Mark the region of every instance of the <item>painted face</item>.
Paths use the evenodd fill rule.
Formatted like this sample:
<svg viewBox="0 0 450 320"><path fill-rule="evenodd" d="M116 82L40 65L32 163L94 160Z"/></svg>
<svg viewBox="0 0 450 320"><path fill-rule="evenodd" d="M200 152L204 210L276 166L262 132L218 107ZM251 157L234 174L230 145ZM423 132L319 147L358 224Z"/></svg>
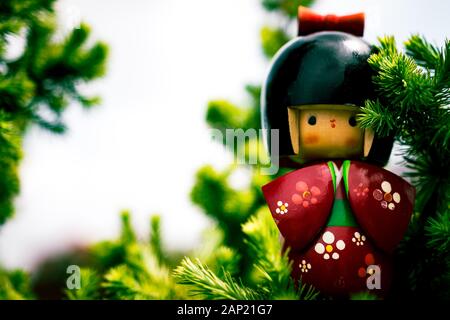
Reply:
<svg viewBox="0 0 450 320"><path fill-rule="evenodd" d="M318 106L303 106L296 108L288 108L291 141L294 151L298 156L302 160L345 158L345 159L362 157L364 153L364 130L359 127L356 121L357 108L349 106L339 106L322 105Z"/></svg>

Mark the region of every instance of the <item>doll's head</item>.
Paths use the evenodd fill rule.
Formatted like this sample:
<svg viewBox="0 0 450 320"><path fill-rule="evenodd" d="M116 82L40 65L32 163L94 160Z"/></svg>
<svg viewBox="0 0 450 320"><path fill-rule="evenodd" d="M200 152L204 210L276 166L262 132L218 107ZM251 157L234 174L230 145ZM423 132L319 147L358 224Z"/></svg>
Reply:
<svg viewBox="0 0 450 320"><path fill-rule="evenodd" d="M363 159L385 165L389 157L393 142L391 138L379 139L369 130L360 129L355 117L366 100L373 98L372 71L367 61L374 49L361 38L345 32L327 31L319 32L292 40L279 51L274 59L262 93L262 126L266 129L279 129L279 148L280 164L285 166L315 160L340 159ZM270 150L270 134L267 134L267 142Z"/></svg>

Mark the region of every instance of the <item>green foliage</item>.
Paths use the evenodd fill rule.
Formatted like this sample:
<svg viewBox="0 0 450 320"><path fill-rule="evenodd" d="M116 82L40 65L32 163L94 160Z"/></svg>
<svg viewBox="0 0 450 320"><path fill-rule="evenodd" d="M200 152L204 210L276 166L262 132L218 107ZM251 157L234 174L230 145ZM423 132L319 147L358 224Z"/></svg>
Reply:
<svg viewBox="0 0 450 320"><path fill-rule="evenodd" d="M159 217L152 217L151 222L153 226L149 242L139 243L130 222L130 214L126 211L122 213L122 234L120 242L117 246L122 247L121 253L124 255L114 264L110 264L110 268L105 271L101 285L104 290L105 298L114 299L172 299L182 294L180 288L179 290L170 275L170 270L162 259L162 251L159 230Z"/></svg>
<svg viewBox="0 0 450 320"><path fill-rule="evenodd" d="M305 7L311 6L314 2L314 0L262 0L262 4L265 9L269 11L277 11L282 14L290 18L293 18L297 16L298 8L301 4L301 6L307 6Z"/></svg>
<svg viewBox="0 0 450 320"><path fill-rule="evenodd" d="M262 50L266 57L270 58L274 56L279 49L286 43L290 40L290 38L283 29L269 27L266 26L261 29L260 34L262 46Z"/></svg>
<svg viewBox="0 0 450 320"><path fill-rule="evenodd" d="M414 35L406 43L406 53L399 51L393 37L380 38L379 52L370 57L369 62L375 72L374 80L378 101L367 101L358 118L362 127L371 127L381 136L394 135L403 147L405 154L406 167L410 170L407 174L412 180L417 189L415 214L406 237L402 243L396 258L398 268L393 296L399 295L415 297L444 299L450 295L450 258L447 254L450 250L449 232L450 228L450 145L450 58L450 41L446 40L443 47L439 48L429 43L422 36Z"/></svg>
<svg viewBox="0 0 450 320"><path fill-rule="evenodd" d="M159 224L159 217L155 216L151 217L152 233L148 241L139 241L131 224L131 217L129 211L124 211L121 215L122 226L120 238L115 241L105 241L88 249L89 256L88 263L81 271L81 288L77 290L65 290L68 299L122 299L131 300L154 299L181 299L185 297L184 289L176 284L171 274L171 269L168 265L169 261L166 254L162 255L162 248Z"/></svg>
<svg viewBox="0 0 450 320"><path fill-rule="evenodd" d="M267 209L262 209L242 226L245 237L245 242L248 246L257 275L245 285L241 279L233 278L229 272L222 268L221 276L215 273L199 260L193 261L187 256L174 273L181 284L188 285L191 293L195 296L206 299L233 299L240 300L279 299L296 299L311 300L317 298L318 292L310 286L299 284L297 289L290 276L291 266L287 256L287 252L283 252L279 241L277 229ZM240 258L234 256L235 261Z"/></svg>
<svg viewBox="0 0 450 320"><path fill-rule="evenodd" d="M192 262L189 258L185 258L180 265L175 271L175 276L179 278L179 283L192 286L190 291L194 295L198 295L205 299L216 299L245 300L252 300L261 299L264 297L255 290L244 287L242 283L232 279L228 272L224 271L223 279L220 278L198 260L196 262Z"/></svg>
<svg viewBox="0 0 450 320"><path fill-rule="evenodd" d="M16 270L8 272L0 269L0 300L17 300L32 299L33 295L30 288L31 288L29 279L27 274L20 270Z"/></svg>
<svg viewBox="0 0 450 320"><path fill-rule="evenodd" d="M368 100L362 108L361 107L362 114L358 115L358 119L361 126L367 128L371 128L381 136L386 136L394 130L395 124L394 120L391 116L390 111L383 107L378 100L374 101Z"/></svg>
<svg viewBox="0 0 450 320"><path fill-rule="evenodd" d="M445 259L450 253L450 210L447 210L444 214L441 213L434 217L429 218L425 227L425 230L428 241L427 242L427 246L431 249L435 249L436 254L440 256Z"/></svg>
<svg viewBox="0 0 450 320"><path fill-rule="evenodd" d="M146 261L152 263L151 265L144 265L140 268L123 265L113 268L105 275L105 280L102 285L106 292L106 296L110 299L143 300L164 299L173 299L177 297L176 292L175 285L170 277L169 270L153 265L154 261Z"/></svg>
<svg viewBox="0 0 450 320"><path fill-rule="evenodd" d="M284 297L293 296L290 274L292 269L287 255L288 251L282 253L282 247L279 238L279 232L276 227L270 214L267 209L260 209L257 214L251 217L243 226L243 230L246 236L244 241L248 245L250 253L254 260L258 270L261 275L261 282L269 292L275 294L275 297L279 295Z"/></svg>
<svg viewBox="0 0 450 320"><path fill-rule="evenodd" d="M166 262L166 260L163 252L161 235L160 222L160 217L156 215L151 217L150 228L150 248L154 254L159 264Z"/></svg>
<svg viewBox="0 0 450 320"><path fill-rule="evenodd" d="M35 124L54 133L62 133L66 129L61 117L70 102L77 102L85 107L89 107L99 102L99 98L86 96L79 91L79 84L87 83L103 75L105 71L107 48L105 44L98 42L88 46L90 30L88 26L83 24L68 33L63 41L55 41L57 29L54 7L55 0L3 0L0 5L0 168L0 226L14 213L13 201L19 190L19 181L17 173L21 154L21 138L31 124ZM25 43L23 51L11 58L7 52L16 38L23 38Z"/></svg>
<svg viewBox="0 0 450 320"><path fill-rule="evenodd" d="M248 117L248 113L247 110L241 110L240 108L226 100L213 100L208 103L207 110L206 119L208 123L213 127L224 131L225 129L230 128L235 128L242 127Z"/></svg>
<svg viewBox="0 0 450 320"><path fill-rule="evenodd" d="M222 172L218 172L210 166L206 166L200 169L197 173L195 183L191 193L191 198L193 202L203 209L204 213L211 217L220 229L221 240L217 245L216 249L222 246L228 247L235 252L240 259L238 266L240 277L245 278L249 275L253 266L252 260L250 259L248 246L244 241L244 235L242 229L242 224L261 207L264 206L264 202L260 186L269 181L267 176L252 175L249 182L249 187L243 190L237 190L229 185L229 179L236 167L233 165L227 170Z"/></svg>
<svg viewBox="0 0 450 320"><path fill-rule="evenodd" d="M366 291L366 292L357 293L352 295L350 298L352 300L379 300L379 298L377 296L370 293Z"/></svg>
<svg viewBox="0 0 450 320"><path fill-rule="evenodd" d="M242 257L233 249L223 245L217 247L211 255L208 260L209 260L208 264L212 270L217 270L219 277L224 277L224 273L227 273L231 275L235 275L239 274L239 262Z"/></svg>
<svg viewBox="0 0 450 320"><path fill-rule="evenodd" d="M176 283L172 273L172 265L178 265L180 261L177 254L172 252L163 253L159 225L159 217L151 217L151 223L154 227L148 240L139 241L131 224L131 216L127 210L121 213L121 235L115 240L102 242L86 248L79 252L63 256L60 260L54 260L52 265L44 264L44 267L49 267L56 276L49 281L46 274L35 273L34 277L39 276L44 277L40 283L44 282L46 291L52 292L51 296L47 295L33 294L33 286L29 284L26 273L16 271L8 273L0 269L0 299L27 299L52 297L53 299L64 298L75 300L112 299L140 300L145 299L183 299L187 297L186 288ZM66 282L68 276L66 270L69 265L78 265L81 269L81 287L77 289L67 289ZM224 256L222 261L234 259L235 255L230 251L217 252L218 256ZM63 296L54 295L62 291ZM75 258L76 254L84 258ZM159 239L158 243L153 239ZM159 259L163 256L163 260Z"/></svg>
<svg viewBox="0 0 450 320"><path fill-rule="evenodd" d="M250 253L255 262L254 264L260 276L257 282L263 292L266 294L265 298L276 299L290 299L311 300L316 299L319 293L312 287L299 283L296 289L291 277L292 265L288 258L288 250L284 251L279 240L279 232L267 208L262 208L243 225L243 230L245 235L244 242L248 245Z"/></svg>
<svg viewBox="0 0 450 320"><path fill-rule="evenodd" d="M21 129L25 129L29 123L36 123L45 128L58 133L63 132L65 128L61 120L62 113L71 101L76 101L87 108L99 100L94 97L87 97L80 93L77 87L81 82L87 82L104 75L107 52L106 44L96 43L88 48L86 44L89 38L90 30L87 25L83 24L69 33L64 40L58 42L54 40L54 35L57 30L56 18L52 8L55 1L47 1L47 6L41 6L40 1L28 1L35 4L26 7L22 7L24 19L19 13L15 18L19 26L4 34L19 36L25 35L25 47L22 53L17 57L10 59L4 56L0 57L4 70L1 77L0 94L2 101L2 109L11 114L21 125ZM48 112L56 119L45 119L41 115L44 111ZM17 7L17 0L8 0L9 7ZM11 38L3 37L5 45L9 44ZM6 4L4 10L8 9Z"/></svg>
<svg viewBox="0 0 450 320"><path fill-rule="evenodd" d="M237 252L237 250L224 245L224 237L223 230L217 226L215 226L204 230L202 238L202 245L195 249L191 254L191 256L195 257L208 267L220 277L222 277L225 270L228 273L233 276L240 274L242 269L240 264L242 260L241 254Z"/></svg>
<svg viewBox="0 0 450 320"><path fill-rule="evenodd" d="M220 130L225 137L225 129L240 129L244 130L251 129L260 129L260 121L259 98L261 91L261 87L252 85L247 85L245 89L251 100L249 107L242 108L226 100L213 100L209 102L207 106L206 119L207 123L213 128Z"/></svg>
<svg viewBox="0 0 450 320"><path fill-rule="evenodd" d="M134 230L131 224L130 212L125 210L121 214L122 229L121 234L121 242L125 245L127 245L135 243L137 238L135 234Z"/></svg>
<svg viewBox="0 0 450 320"><path fill-rule="evenodd" d="M222 224L224 229L228 226L235 225L239 228L241 223L245 222L248 217L254 210L254 203L257 197L254 190L250 190L238 191L229 186L228 179L232 171L227 171L219 173L210 166L205 166L199 170L196 176L196 183L191 193L191 197L193 202L201 206L205 212Z"/></svg>
<svg viewBox="0 0 450 320"><path fill-rule="evenodd" d="M442 49L438 49L419 36L413 36L407 43L407 54L397 51L393 37L380 38L380 52L370 57L369 62L376 72L374 80L379 97L378 101L368 101L359 118L363 127L373 127L379 135L395 135L402 144L407 146L406 155L407 165L413 170L409 175L417 180L418 191L417 210L430 217L432 213L423 210L430 201L438 202L448 196L450 188L450 174L448 169L450 164L450 112L448 108L450 101L449 89L450 81L450 41L447 41ZM443 201L442 205L446 207L449 202Z"/></svg>
<svg viewBox="0 0 450 320"><path fill-rule="evenodd" d="M435 69L435 64L439 59L440 54L439 49L432 44L427 42L423 38L418 35L413 35L405 44L406 48L406 52L408 56L412 57L417 64L425 68L432 65Z"/></svg>
<svg viewBox="0 0 450 320"><path fill-rule="evenodd" d="M21 137L16 133L17 129L15 128L14 124L4 112L0 110L0 226L13 214L14 210L13 199L18 194L19 190L18 165L22 155L21 144Z"/></svg>
<svg viewBox="0 0 450 320"><path fill-rule="evenodd" d="M95 271L88 269L81 269L80 275L81 279L81 284L79 289L67 290L65 291L68 299L73 300L94 300L100 298L100 291L99 293L100 285L100 279L98 275Z"/></svg>

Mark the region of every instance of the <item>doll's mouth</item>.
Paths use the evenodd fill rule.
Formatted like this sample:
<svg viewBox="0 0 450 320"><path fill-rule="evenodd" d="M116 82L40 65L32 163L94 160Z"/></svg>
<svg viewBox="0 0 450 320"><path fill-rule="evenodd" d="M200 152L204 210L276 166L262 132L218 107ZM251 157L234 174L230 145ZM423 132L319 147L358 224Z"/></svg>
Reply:
<svg viewBox="0 0 450 320"><path fill-rule="evenodd" d="M335 128L336 126L335 120L336 121L335 119L331 119L330 122L330 124L331 128Z"/></svg>

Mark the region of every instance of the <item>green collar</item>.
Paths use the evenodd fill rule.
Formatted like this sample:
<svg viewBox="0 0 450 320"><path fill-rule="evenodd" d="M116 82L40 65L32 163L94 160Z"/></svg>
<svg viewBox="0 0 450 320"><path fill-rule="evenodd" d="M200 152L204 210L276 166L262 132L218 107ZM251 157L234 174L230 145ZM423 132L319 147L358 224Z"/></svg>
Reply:
<svg viewBox="0 0 450 320"><path fill-rule="evenodd" d="M327 226L345 226L356 227L357 225L356 221L350 207L349 202L347 198L341 199L336 199L335 197L331 213ZM342 178L341 183L344 183L345 192L345 196L349 197L348 196L348 176L350 164L350 160L345 160L341 166L342 174ZM333 162L331 160L327 163L332 177L333 185L336 195L337 181L337 176Z"/></svg>

